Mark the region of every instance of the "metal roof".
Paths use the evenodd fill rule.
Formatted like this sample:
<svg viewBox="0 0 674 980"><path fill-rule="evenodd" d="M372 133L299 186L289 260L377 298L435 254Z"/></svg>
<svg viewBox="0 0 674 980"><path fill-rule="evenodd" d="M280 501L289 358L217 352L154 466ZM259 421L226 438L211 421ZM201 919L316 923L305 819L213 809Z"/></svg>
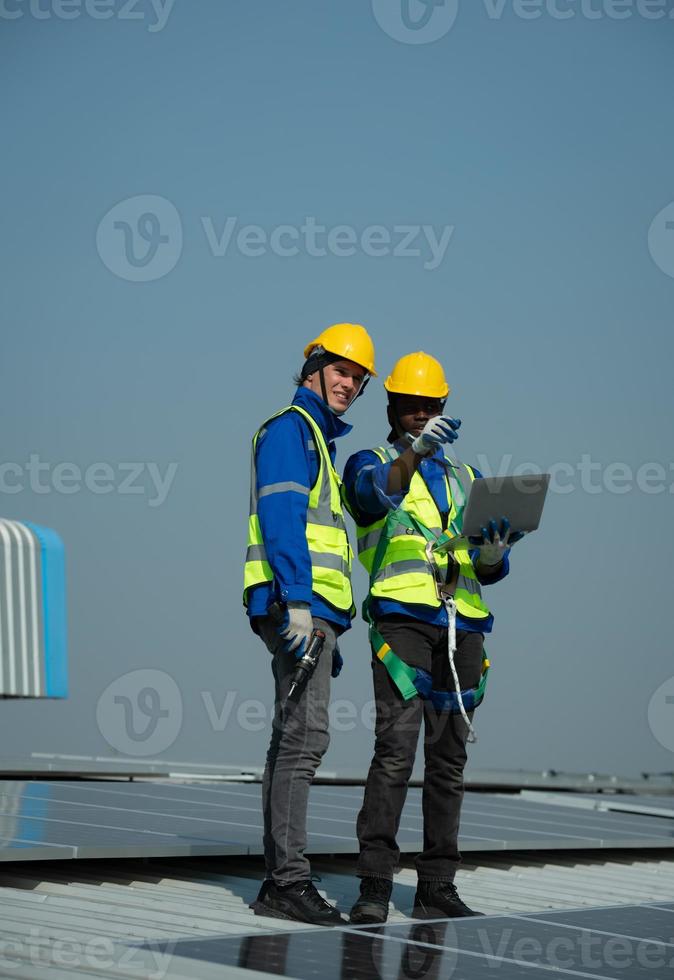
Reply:
<svg viewBox="0 0 674 980"><path fill-rule="evenodd" d="M262 871L259 859L208 859L159 861L34 862L4 865L0 882L0 973L17 977L56 980L77 977L121 977L223 978L223 966L172 955L173 944L180 939L285 933L312 928L306 925L254 916L247 906L257 892ZM464 862L456 883L463 898L476 909L495 914L671 901L674 891L674 859L652 851L635 858L619 852L597 856L538 852L535 858L519 853ZM318 888L347 912L359 890L353 857L314 861L314 871L321 876ZM416 883L414 870L408 865L395 876L391 923L404 922L412 903ZM227 976L253 978L267 974L227 967Z"/></svg>

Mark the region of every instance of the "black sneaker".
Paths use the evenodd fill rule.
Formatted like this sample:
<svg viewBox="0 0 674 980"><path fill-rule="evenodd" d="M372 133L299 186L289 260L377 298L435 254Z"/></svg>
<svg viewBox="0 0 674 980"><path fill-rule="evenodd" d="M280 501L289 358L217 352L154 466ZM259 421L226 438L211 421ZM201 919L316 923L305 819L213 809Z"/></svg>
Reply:
<svg viewBox="0 0 674 980"><path fill-rule="evenodd" d="M254 914L327 926L345 924L345 920L337 909L324 900L310 880L304 880L281 888L273 882L269 884L263 897L254 904Z"/></svg>
<svg viewBox="0 0 674 980"><path fill-rule="evenodd" d="M248 908L255 910L257 905L264 902L265 897L270 887L273 883L273 879L269 878L265 878L262 883L256 898L249 904Z"/></svg>
<svg viewBox="0 0 674 980"><path fill-rule="evenodd" d="M480 916L484 913L473 911L459 897L456 887L452 882L434 881L419 881L415 896L412 917L418 919L448 918L459 917Z"/></svg>
<svg viewBox="0 0 674 980"><path fill-rule="evenodd" d="M350 911L350 922L354 924L371 923L383 923L387 921L389 902L392 890L392 879L373 876L363 876L360 883L360 895Z"/></svg>

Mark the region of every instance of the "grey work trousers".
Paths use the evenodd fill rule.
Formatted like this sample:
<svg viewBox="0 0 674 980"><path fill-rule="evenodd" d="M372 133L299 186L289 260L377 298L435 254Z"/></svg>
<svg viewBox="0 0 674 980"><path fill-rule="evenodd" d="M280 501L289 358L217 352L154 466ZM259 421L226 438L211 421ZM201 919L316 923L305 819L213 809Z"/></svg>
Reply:
<svg viewBox="0 0 674 980"><path fill-rule="evenodd" d="M272 668L275 684L275 710L262 787L264 833L263 840L267 876L281 886L311 878L310 862L304 855L307 842L306 824L309 787L329 743L329 704L332 657L337 641L334 625L320 618L314 618L314 626L326 632L326 640L316 668L301 692L284 708L296 665L295 654L283 651L285 641L279 636L277 622L268 617L256 620L260 635L272 656Z"/></svg>

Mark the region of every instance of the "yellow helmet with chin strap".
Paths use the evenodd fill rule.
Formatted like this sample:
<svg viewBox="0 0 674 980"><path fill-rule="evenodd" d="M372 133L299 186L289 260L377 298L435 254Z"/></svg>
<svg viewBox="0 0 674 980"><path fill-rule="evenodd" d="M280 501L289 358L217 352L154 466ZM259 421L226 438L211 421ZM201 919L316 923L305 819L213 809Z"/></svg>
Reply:
<svg viewBox="0 0 674 980"><path fill-rule="evenodd" d="M383 384L386 391L392 394L401 394L442 399L446 398L450 390L446 380L442 366L435 358L421 351L417 351L404 356L397 361L391 373Z"/></svg>
<svg viewBox="0 0 674 980"><path fill-rule="evenodd" d="M306 346L304 354L306 359L317 347L321 347L327 352L353 362L361 366L372 376L378 376L374 364L375 355L373 342L364 327L358 324L340 323L328 327Z"/></svg>

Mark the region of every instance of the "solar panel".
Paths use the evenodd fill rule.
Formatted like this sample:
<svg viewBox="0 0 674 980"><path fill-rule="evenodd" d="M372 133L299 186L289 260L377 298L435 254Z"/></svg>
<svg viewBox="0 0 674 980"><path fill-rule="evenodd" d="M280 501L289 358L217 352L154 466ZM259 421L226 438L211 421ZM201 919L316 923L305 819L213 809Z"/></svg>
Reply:
<svg viewBox="0 0 674 980"><path fill-rule="evenodd" d="M408 923L381 927L354 927L309 930L283 934L180 940L169 945L174 956L190 960L184 969L192 978L199 978L199 962L293 976L302 980L339 978L343 980L371 980L384 977L451 978L458 980L498 976L506 980L547 976L551 971L569 977L615 978L628 976L632 980L659 980L670 974L674 951L674 913L647 906L632 906L615 909L590 909L515 916L496 916Z"/></svg>
<svg viewBox="0 0 674 980"><path fill-rule="evenodd" d="M199 761L189 762L159 758L128 758L111 756L34 752L28 757L0 756L0 777L9 779L38 778L47 775L65 780L77 776L95 779L108 775L123 777L165 776L172 779L186 777L194 780L229 779L236 781L261 781L263 770L260 765L221 765ZM674 779L667 774L628 778L594 773L575 774L554 771L496 770L476 769L469 763L464 773L465 787L472 790L518 792L524 788L555 794L562 790L572 791L574 795L587 793L596 796L600 793L649 794L660 788L674 795ZM364 763L360 766L331 769L322 764L316 775L315 784L339 785L364 783L369 766ZM409 786L420 786L423 780L423 766L416 765Z"/></svg>
<svg viewBox="0 0 674 980"><path fill-rule="evenodd" d="M30 859L30 848L54 848L53 857L68 856L67 849L76 857L171 856L218 854L262 854L261 787L257 784L216 784L92 781L0 781L0 860ZM483 851L597 848L673 847L674 843L674 819L559 807L513 796L466 793L459 844L464 852ZM359 849L354 828L363 793L362 787L314 786L311 792L308 819L308 853L354 853ZM422 793L411 788L403 814L398 837L401 851L412 852L419 850L422 838Z"/></svg>
<svg viewBox="0 0 674 980"><path fill-rule="evenodd" d="M625 812L674 818L674 796L670 795L650 796L625 793L624 794L540 793L533 791L525 791L521 795L533 801L545 802L557 805L607 811Z"/></svg>

